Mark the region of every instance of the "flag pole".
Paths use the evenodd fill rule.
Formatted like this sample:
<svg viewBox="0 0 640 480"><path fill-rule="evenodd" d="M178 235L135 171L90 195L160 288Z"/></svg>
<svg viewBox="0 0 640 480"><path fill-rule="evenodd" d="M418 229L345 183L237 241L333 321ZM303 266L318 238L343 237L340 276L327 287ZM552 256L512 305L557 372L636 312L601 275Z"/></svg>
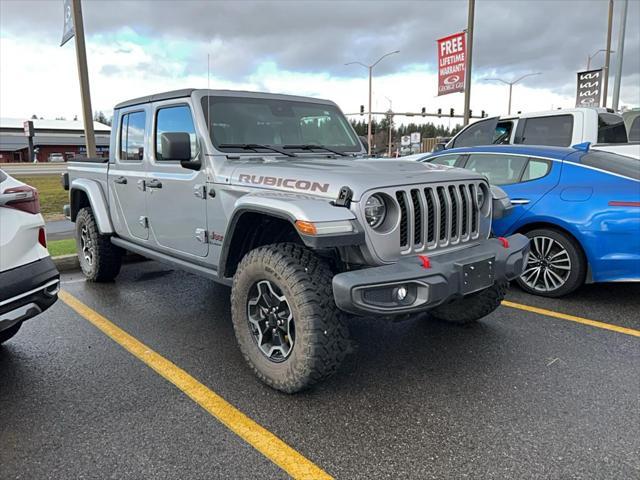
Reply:
<svg viewBox="0 0 640 480"><path fill-rule="evenodd" d="M86 146L88 157L96 157L96 149L90 93L84 32L81 3L81 0L72 0L72 9L73 21L75 32L75 39L77 63L81 94Z"/></svg>

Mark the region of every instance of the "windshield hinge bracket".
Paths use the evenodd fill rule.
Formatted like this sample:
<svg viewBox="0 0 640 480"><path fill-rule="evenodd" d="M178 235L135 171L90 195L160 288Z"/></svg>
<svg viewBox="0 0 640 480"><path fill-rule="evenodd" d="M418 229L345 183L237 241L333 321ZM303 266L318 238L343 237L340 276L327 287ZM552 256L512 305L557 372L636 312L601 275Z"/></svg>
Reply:
<svg viewBox="0 0 640 480"><path fill-rule="evenodd" d="M344 186L340 189L337 200L333 204L340 207L350 208L351 201L353 196L352 190L348 186Z"/></svg>

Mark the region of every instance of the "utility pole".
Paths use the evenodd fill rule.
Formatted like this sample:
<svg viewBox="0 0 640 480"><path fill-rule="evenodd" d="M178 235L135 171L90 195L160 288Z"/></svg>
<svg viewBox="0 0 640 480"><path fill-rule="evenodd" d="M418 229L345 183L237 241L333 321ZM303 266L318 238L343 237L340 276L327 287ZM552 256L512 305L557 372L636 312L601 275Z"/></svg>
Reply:
<svg viewBox="0 0 640 480"><path fill-rule="evenodd" d="M81 0L72 0L72 12L75 31L75 39L77 63L82 101L83 116L85 132L85 139L88 157L95 157L96 153L95 140L88 74L85 40L81 4Z"/></svg>
<svg viewBox="0 0 640 480"><path fill-rule="evenodd" d="M625 32L627 15L628 5L628 0L622 0L622 8L620 18L620 26L617 51L616 74L614 84L612 107L614 111L617 111L619 106L619 100L622 72L624 48Z"/></svg>
<svg viewBox="0 0 640 480"><path fill-rule="evenodd" d="M606 108L607 104L608 84L610 64L611 44L612 31L613 11L614 4L613 0L609 0L608 19L607 38L606 43L606 47L604 73L603 85L602 106Z"/></svg>
<svg viewBox="0 0 640 480"><path fill-rule="evenodd" d="M467 28L466 51L466 59L464 91L465 94L464 99L464 120L463 122L464 126L468 125L470 116L470 104L471 82L472 57L473 47L473 32L474 20L475 0L468 0L468 19Z"/></svg>
<svg viewBox="0 0 640 480"><path fill-rule="evenodd" d="M377 61L370 65L367 65L359 61L351 62L346 63L345 65L349 65L356 64L360 65L368 69L369 79L369 98L368 121L368 155L371 155L372 151L372 74L373 68L385 58L390 55L399 53L399 50L387 53L379 58Z"/></svg>

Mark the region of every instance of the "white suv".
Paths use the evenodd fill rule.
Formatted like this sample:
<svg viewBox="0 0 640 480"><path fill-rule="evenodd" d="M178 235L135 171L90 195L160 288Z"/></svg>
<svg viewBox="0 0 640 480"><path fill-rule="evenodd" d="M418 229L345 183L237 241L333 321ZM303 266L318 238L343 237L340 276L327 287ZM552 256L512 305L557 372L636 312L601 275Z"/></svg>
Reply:
<svg viewBox="0 0 640 480"><path fill-rule="evenodd" d="M0 169L0 344L15 336L23 322L47 309L56 301L59 288L59 274L46 248L46 236L43 218L41 214L37 190L11 177Z"/></svg>

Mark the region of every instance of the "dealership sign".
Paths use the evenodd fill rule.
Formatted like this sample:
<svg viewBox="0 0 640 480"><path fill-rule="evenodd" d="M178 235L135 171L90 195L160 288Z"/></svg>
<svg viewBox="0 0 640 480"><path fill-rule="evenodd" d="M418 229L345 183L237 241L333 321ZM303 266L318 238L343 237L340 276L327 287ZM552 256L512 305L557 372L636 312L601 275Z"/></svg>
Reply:
<svg viewBox="0 0 640 480"><path fill-rule="evenodd" d="M456 92L464 92L464 84L466 60L466 36L465 32L461 32L437 40L438 48L438 96Z"/></svg>
<svg viewBox="0 0 640 480"><path fill-rule="evenodd" d="M24 133L26 137L33 137L34 135L34 125L32 121L24 121L23 124Z"/></svg>
<svg viewBox="0 0 640 480"><path fill-rule="evenodd" d="M576 107L600 106L602 91L603 69L597 69L599 70L594 70L579 72L577 74L577 86Z"/></svg>
<svg viewBox="0 0 640 480"><path fill-rule="evenodd" d="M62 46L68 41L75 36L75 30L73 21L71 0L64 0L63 4L64 14L64 20L62 41L60 46Z"/></svg>

